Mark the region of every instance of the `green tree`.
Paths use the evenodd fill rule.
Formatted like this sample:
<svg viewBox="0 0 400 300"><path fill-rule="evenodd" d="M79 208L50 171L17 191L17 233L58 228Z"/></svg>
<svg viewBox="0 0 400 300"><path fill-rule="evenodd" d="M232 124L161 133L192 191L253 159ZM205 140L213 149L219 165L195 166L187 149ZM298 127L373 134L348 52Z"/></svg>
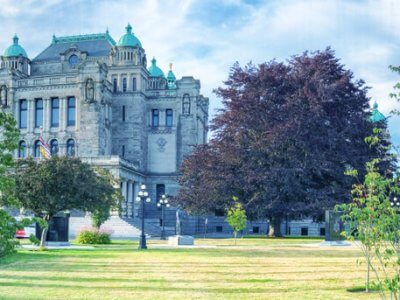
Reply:
<svg viewBox="0 0 400 300"><path fill-rule="evenodd" d="M14 178L18 188L14 190L12 197L15 198L20 207L33 212L36 216L40 216L47 224L50 219L59 213L68 210L81 210L93 213L98 213L104 216L104 212L118 207L119 191L110 183L109 178L100 172L96 172L90 165L82 162L77 158L55 156L48 160L36 161L30 158L18 161ZM44 248L47 232L47 228L43 228L40 245Z"/></svg>
<svg viewBox="0 0 400 300"><path fill-rule="evenodd" d="M400 249L399 245L400 231L400 220L397 209L393 204L400 191L398 178L391 176L391 173L381 167L392 168L391 164L385 163L382 158L377 158L366 163L366 173L363 182L359 180L357 170L348 170L346 174L354 177L359 182L353 185L352 194L353 202L337 206L336 209L340 210L344 212L343 219L348 226L348 231L342 232L347 238L354 241L361 249L365 259L366 265L366 274L365 287L367 293L371 287L370 274L372 270L376 280L376 284L380 290L382 298L386 297L384 290L387 288L394 299L399 299L400 283ZM365 139L367 143L372 147L382 147L385 145L381 141L382 131L384 129L374 128L373 135ZM386 147L391 147L389 142Z"/></svg>
<svg viewBox="0 0 400 300"><path fill-rule="evenodd" d="M15 185L14 178L10 176L10 168L14 166L13 157L13 151L18 148L19 132L16 126L16 122L12 115L0 111L0 137L1 141L0 146L0 206L2 203L3 196L10 192ZM18 223L4 210L0 209L0 257L4 256L13 251L17 242L14 238Z"/></svg>
<svg viewBox="0 0 400 300"><path fill-rule="evenodd" d="M241 203L237 200L239 199L235 196L231 198L235 201L233 206L227 210L227 215L226 220L230 226L233 230L233 232L235 240L235 246L237 243L237 233L241 230L245 229L246 228L247 220L246 212L243 208Z"/></svg>
<svg viewBox="0 0 400 300"><path fill-rule="evenodd" d="M92 224L95 228L99 229L102 224L109 219L110 215L110 204L107 202L102 202L93 210L91 215L92 219ZM96 168L95 171L102 177L106 179L113 186L119 186L119 182L108 170L101 168ZM117 192L112 195L113 199L112 203L121 203L123 200L121 193ZM118 206L113 206L114 209L118 209L119 212L121 205L116 205Z"/></svg>

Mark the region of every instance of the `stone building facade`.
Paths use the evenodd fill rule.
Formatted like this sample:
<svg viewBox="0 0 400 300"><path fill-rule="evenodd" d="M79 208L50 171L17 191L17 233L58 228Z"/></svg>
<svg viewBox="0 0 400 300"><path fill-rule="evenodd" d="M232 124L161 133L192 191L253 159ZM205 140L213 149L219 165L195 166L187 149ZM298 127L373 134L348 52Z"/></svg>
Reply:
<svg viewBox="0 0 400 300"><path fill-rule="evenodd" d="M120 188L125 200L122 206L122 217L131 220L141 216L141 211L135 201L141 182L147 186L152 202L146 206L146 218L157 220L161 214L155 203L162 194L175 195L179 186L176 181L177 171L183 159L191 150L191 146L205 143L207 139L207 130L209 99L200 94L200 81L189 76L176 79L171 65L167 75L159 68L154 58L148 63L146 52L138 38L132 33L132 27L128 24L125 34L116 43L107 30L105 33L52 38L51 44L31 60L16 37L0 58L0 103L4 110L14 114L21 132L20 149L15 152L15 157L40 157L39 146L39 136L43 137L50 146L52 154L77 156L88 163L109 169L120 181ZM173 223L174 211L171 207L167 214Z"/></svg>

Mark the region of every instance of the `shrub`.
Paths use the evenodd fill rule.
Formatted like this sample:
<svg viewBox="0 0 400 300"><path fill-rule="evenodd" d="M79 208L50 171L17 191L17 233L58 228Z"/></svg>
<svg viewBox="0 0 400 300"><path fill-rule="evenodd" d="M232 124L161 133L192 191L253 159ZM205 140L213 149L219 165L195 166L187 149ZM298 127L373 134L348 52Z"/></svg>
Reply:
<svg viewBox="0 0 400 300"><path fill-rule="evenodd" d="M81 244L109 244L111 243L111 239L110 237L112 232L109 230L104 229L100 229L93 227L84 227L78 234L77 238L77 242Z"/></svg>

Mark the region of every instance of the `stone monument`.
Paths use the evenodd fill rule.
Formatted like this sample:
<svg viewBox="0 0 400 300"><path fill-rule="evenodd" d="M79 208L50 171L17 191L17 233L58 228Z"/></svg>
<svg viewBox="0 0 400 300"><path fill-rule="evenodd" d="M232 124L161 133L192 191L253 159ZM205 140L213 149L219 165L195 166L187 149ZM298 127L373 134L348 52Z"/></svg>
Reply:
<svg viewBox="0 0 400 300"><path fill-rule="evenodd" d="M174 246L187 246L194 245L194 238L191 236L186 235L182 235L182 212L179 208L176 211L176 235L168 238L168 244Z"/></svg>
<svg viewBox="0 0 400 300"><path fill-rule="evenodd" d="M346 242L344 236L341 234L345 229L344 223L341 218L343 212L331 210L325 210L325 241L320 245L327 246L348 246L352 244Z"/></svg>

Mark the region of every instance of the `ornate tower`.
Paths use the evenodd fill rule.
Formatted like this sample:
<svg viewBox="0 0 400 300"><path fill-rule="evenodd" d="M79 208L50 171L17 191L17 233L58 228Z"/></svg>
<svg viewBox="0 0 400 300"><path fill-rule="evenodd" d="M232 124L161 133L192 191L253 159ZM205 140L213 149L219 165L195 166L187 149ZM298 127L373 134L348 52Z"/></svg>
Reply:
<svg viewBox="0 0 400 300"><path fill-rule="evenodd" d="M13 38L13 44L7 48L4 52L3 56L0 57L0 68L5 68L13 70L17 70L26 75L29 75L29 67L30 61L25 50L18 43L19 39L16 34Z"/></svg>
<svg viewBox="0 0 400 300"><path fill-rule="evenodd" d="M132 32L132 27L129 23L125 28L126 32L119 40L116 46L114 46L111 52L111 60L113 65L136 65L136 66L140 65L146 67L147 63L145 52L140 41Z"/></svg>

